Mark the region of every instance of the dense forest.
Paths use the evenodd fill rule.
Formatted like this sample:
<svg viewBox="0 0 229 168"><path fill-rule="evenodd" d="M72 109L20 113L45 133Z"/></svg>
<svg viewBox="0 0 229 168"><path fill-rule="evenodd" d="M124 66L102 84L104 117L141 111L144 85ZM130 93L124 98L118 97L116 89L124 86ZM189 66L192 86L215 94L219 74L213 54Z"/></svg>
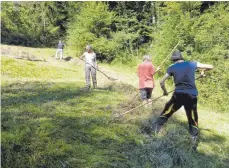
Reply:
<svg viewBox="0 0 229 168"><path fill-rule="evenodd" d="M207 72L207 77L202 80L199 89L201 92L200 102L209 104L209 106L222 111L228 111L229 93L229 2L164 2L142 1L133 2L129 1L89 2L66 2L62 1L34 2L2 2L1 9L1 40L3 44L18 45L36 47L55 47L59 39L63 40L67 44L67 48L77 50L76 55L80 54L86 44L91 44L98 56L98 60L110 63L119 63L134 66L142 55L147 53L153 55L153 64L158 65L179 41L178 49L183 53L186 60L194 60L215 65L214 71ZM167 66L171 64L168 60L158 75L163 75Z"/></svg>

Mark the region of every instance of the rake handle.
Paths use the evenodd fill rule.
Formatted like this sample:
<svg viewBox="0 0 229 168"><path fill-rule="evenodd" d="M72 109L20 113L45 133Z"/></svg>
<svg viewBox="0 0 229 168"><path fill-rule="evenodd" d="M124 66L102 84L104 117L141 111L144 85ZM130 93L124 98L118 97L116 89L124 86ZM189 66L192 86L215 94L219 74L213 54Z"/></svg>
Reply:
<svg viewBox="0 0 229 168"><path fill-rule="evenodd" d="M79 59L84 61L98 71L104 75L108 78L110 79L110 77L108 76L103 72L89 63L84 59L79 58Z"/></svg>
<svg viewBox="0 0 229 168"><path fill-rule="evenodd" d="M134 108L123 113L116 117L119 117L128 113L132 111L145 105L152 102L157 100L161 98L162 97L164 97L164 95L162 95L148 102L138 106ZM169 90L168 94L174 91L174 90L170 91Z"/></svg>
<svg viewBox="0 0 229 168"><path fill-rule="evenodd" d="M118 117L122 116L132 111L145 105L153 101L160 99L162 97L164 97L164 95L162 95L152 100L151 101L138 106L123 113L117 116ZM203 75L202 73L200 76L195 79L196 80L200 79L201 78L205 77L204 73ZM175 89L172 90L167 93L170 94L170 93L175 91Z"/></svg>
<svg viewBox="0 0 229 168"><path fill-rule="evenodd" d="M179 45L179 41L174 48L172 50L166 57L159 66L160 68L168 58L177 47Z"/></svg>
<svg viewBox="0 0 229 168"><path fill-rule="evenodd" d="M101 73L105 76L110 80L118 80L116 79L115 79L106 75L104 72L99 69L88 63L90 65L95 69ZM85 61L86 61L86 60L85 59Z"/></svg>

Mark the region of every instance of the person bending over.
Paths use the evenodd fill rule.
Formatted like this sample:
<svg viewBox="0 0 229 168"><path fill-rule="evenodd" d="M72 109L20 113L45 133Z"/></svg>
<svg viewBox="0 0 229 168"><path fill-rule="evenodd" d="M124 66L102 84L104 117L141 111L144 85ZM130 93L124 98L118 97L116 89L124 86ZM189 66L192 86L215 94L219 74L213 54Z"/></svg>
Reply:
<svg viewBox="0 0 229 168"><path fill-rule="evenodd" d="M167 72L164 76L160 82L161 87L164 93L164 95L168 95L168 93L165 87L165 82L171 75L173 78L175 86L175 90L170 100L166 103L164 108L156 122L155 132L159 132L161 128L172 115L183 106L186 112L187 117L189 125L189 132L191 135L193 140L196 141L197 138L199 133L198 126L197 100L198 93L195 82L195 73L196 69L208 70L213 69L213 65L204 64L194 61L186 61L184 60L180 51L175 51L172 55L171 60L175 63L168 67Z"/></svg>

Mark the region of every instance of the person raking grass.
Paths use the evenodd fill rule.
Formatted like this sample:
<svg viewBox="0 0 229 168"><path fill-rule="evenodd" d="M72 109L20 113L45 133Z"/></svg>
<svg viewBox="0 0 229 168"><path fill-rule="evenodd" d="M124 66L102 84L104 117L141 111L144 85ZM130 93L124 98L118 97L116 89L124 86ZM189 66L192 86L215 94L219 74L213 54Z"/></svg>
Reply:
<svg viewBox="0 0 229 168"><path fill-rule="evenodd" d="M92 76L93 86L94 90L97 86L96 71L98 68L97 62L96 59L96 55L94 51L93 52L92 47L91 45L87 45L85 49L86 49L86 53L85 51L80 57L81 61L83 58L85 62L85 75L86 85L86 89L89 90L91 86L90 80L90 76Z"/></svg>
<svg viewBox="0 0 229 168"><path fill-rule="evenodd" d="M161 87L165 95L169 95L165 87L165 82L171 75L173 78L175 86L175 90L170 100L166 103L164 108L157 120L152 126L154 131L158 133L162 127L171 116L178 110L183 106L185 110L189 125L189 132L191 136L194 143L197 139L199 134L198 124L197 101L198 92L196 87L195 80L195 73L196 69L207 70L213 69L213 65L205 64L200 63L195 61L185 61L180 51L175 51L172 55L171 59L174 63L167 69L167 73L165 74L160 82Z"/></svg>
<svg viewBox="0 0 229 168"><path fill-rule="evenodd" d="M154 79L153 75L160 69L158 68L156 69L152 63L151 60L151 56L149 55L144 55L143 57L143 61L142 63L138 65L137 74L139 78L139 85L140 95L144 105L145 104L146 104L145 107L151 102L151 97L154 86L155 86Z"/></svg>

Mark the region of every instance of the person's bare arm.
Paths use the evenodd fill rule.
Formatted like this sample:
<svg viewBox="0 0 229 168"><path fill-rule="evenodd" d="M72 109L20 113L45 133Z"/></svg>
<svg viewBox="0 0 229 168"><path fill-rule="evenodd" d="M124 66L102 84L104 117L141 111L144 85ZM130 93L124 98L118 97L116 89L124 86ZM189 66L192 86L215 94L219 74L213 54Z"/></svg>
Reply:
<svg viewBox="0 0 229 168"><path fill-rule="evenodd" d="M203 64L198 62L197 65L197 67L198 69L209 70L213 69L213 65L207 64Z"/></svg>
<svg viewBox="0 0 229 168"><path fill-rule="evenodd" d="M84 52L80 57L81 60L83 60L84 56L85 58Z"/></svg>
<svg viewBox="0 0 229 168"><path fill-rule="evenodd" d="M95 65L96 69L99 69L96 58L95 59Z"/></svg>
<svg viewBox="0 0 229 168"><path fill-rule="evenodd" d="M165 80L169 78L170 76L167 72L163 77L160 82L160 85L164 93L162 94L167 95L168 95L168 93L165 87Z"/></svg>
<svg viewBox="0 0 229 168"><path fill-rule="evenodd" d="M155 73L160 70L160 67L157 67Z"/></svg>
<svg viewBox="0 0 229 168"><path fill-rule="evenodd" d="M153 74L152 75L152 76L156 74L160 69L160 67L157 67Z"/></svg>

